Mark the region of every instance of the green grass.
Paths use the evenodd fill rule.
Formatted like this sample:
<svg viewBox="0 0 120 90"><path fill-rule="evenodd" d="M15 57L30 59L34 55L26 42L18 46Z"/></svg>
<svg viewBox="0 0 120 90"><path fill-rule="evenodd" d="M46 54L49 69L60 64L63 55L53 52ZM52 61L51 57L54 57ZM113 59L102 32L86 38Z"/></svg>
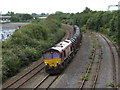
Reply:
<svg viewBox="0 0 120 90"><path fill-rule="evenodd" d="M87 58L92 59L93 57L93 55L91 55Z"/></svg>
<svg viewBox="0 0 120 90"><path fill-rule="evenodd" d="M91 51L92 55L95 51L93 48Z"/></svg>
<svg viewBox="0 0 120 90"><path fill-rule="evenodd" d="M106 86L111 87L115 87L114 83L111 82L106 84L108 85Z"/></svg>
<svg viewBox="0 0 120 90"><path fill-rule="evenodd" d="M107 83L107 86L112 87L120 87L120 84L116 85L115 84L110 82L111 83Z"/></svg>
<svg viewBox="0 0 120 90"><path fill-rule="evenodd" d="M81 77L80 80L88 80L88 75Z"/></svg>

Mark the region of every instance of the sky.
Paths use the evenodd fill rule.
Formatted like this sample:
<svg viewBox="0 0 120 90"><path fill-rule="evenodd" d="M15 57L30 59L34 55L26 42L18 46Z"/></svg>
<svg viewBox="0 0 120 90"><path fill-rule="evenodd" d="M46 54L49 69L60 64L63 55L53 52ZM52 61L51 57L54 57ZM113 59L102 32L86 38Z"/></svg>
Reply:
<svg viewBox="0 0 120 90"><path fill-rule="evenodd" d="M4 14L8 12L9 11L11 11L17 13L30 13L28 14L35 13L39 14L42 13L55 13L56 11L60 11L66 13L73 13L82 12L85 8L86 7L87 7L94 11L96 10L97 11L107 11L109 5L117 5L120 0L1 0L0 3L0 13L1 11L3 15ZM113 8L109 8L112 9L117 9L117 7L111 7Z"/></svg>

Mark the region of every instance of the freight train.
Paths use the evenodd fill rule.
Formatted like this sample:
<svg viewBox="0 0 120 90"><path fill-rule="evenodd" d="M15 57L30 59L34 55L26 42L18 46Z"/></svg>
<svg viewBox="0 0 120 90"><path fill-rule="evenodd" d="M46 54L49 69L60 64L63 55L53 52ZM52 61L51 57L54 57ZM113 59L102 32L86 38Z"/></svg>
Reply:
<svg viewBox="0 0 120 90"><path fill-rule="evenodd" d="M75 32L72 37L68 40L62 41L57 44L53 47L52 47L44 52L43 55L43 60L45 64L45 70L47 73L52 75L61 73L70 61L71 59L75 54L78 50L81 45L82 41L82 33L80 29L77 25L74 25L74 32Z"/></svg>

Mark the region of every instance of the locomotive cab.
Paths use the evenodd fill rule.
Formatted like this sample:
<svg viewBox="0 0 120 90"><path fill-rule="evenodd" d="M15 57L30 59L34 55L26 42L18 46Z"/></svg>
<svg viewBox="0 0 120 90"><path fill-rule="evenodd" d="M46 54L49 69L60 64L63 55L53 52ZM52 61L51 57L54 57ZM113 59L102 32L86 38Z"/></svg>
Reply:
<svg viewBox="0 0 120 90"><path fill-rule="evenodd" d="M50 51L46 51L43 56L43 60L45 64L45 65L49 65L49 67L57 67L57 65L61 63L61 53L55 50L48 50Z"/></svg>
<svg viewBox="0 0 120 90"><path fill-rule="evenodd" d="M45 67L45 71L50 74L52 75L57 74L59 74L61 72L61 68L60 64L62 63L62 56L60 52L56 50L52 49L50 49L44 53L43 56L43 60L46 66Z"/></svg>
<svg viewBox="0 0 120 90"><path fill-rule="evenodd" d="M63 41L57 44L53 47L47 50L43 55L43 60L46 66L45 67L46 72L50 74L58 74L62 72L66 64L65 63L65 62L68 57L72 52L71 49L72 51L71 47L72 43L70 40L66 40L64 41Z"/></svg>

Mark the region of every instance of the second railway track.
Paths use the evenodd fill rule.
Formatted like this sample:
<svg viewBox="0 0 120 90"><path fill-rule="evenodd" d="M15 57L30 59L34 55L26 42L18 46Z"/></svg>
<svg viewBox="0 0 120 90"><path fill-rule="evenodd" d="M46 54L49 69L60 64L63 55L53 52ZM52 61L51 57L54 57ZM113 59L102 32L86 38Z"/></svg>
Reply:
<svg viewBox="0 0 120 90"><path fill-rule="evenodd" d="M79 90L83 90L85 88L91 88L93 90L97 87L94 86L96 86L97 78L98 80L99 71L101 66L102 56L102 50L100 46L99 47L99 43L96 37L95 36L93 41L94 41L93 49L91 50L91 54L89 58L90 59L89 63L87 67L87 69L84 75L81 79L81 83L79 89ZM92 58L91 56L92 54Z"/></svg>
<svg viewBox="0 0 120 90"><path fill-rule="evenodd" d="M118 84L117 80L118 80L117 72L119 71L117 71L118 65L117 67L118 62L117 64L118 60L118 55L117 57L114 50L116 49L117 52L117 50L116 46L113 45L115 44L112 44L111 40L110 40L103 35L101 34L99 34L107 43L110 49L112 57L112 62L113 70L112 68L113 72L113 81L114 85L117 85Z"/></svg>

